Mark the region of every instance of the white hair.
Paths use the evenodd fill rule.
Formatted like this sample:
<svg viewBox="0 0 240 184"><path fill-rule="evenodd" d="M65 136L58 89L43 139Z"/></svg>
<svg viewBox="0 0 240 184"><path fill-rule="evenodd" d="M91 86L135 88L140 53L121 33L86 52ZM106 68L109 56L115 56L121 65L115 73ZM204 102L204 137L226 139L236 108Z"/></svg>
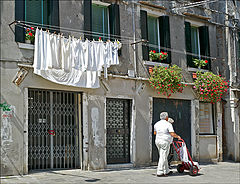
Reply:
<svg viewBox="0 0 240 184"><path fill-rule="evenodd" d="M168 113L166 112L161 112L160 115L160 119L162 120L166 120L167 116L168 118Z"/></svg>
<svg viewBox="0 0 240 184"><path fill-rule="evenodd" d="M172 124L173 122L174 124L174 120L172 118L168 118L168 122Z"/></svg>

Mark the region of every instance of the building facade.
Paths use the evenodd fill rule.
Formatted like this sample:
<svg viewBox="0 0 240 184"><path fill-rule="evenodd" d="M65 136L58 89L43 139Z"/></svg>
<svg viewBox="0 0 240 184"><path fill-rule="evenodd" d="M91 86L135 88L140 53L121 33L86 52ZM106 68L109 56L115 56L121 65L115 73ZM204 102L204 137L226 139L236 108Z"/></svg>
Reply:
<svg viewBox="0 0 240 184"><path fill-rule="evenodd" d="M1 133L1 175L9 175L26 174L32 170L41 169L73 168L88 169L101 169L109 167L123 166L134 167L155 164L159 157L154 143L153 126L159 119L159 113L166 110L175 121L174 129L185 140L194 160L199 161L221 161L225 159L239 160L239 86L240 82L239 69L239 15L239 1L224 1L209 3L198 1L133 1L111 0L95 1L87 0L83 1L18 0L14 1L1 1ZM118 40L123 44L119 54L120 65L109 67L107 78L100 76L100 88L95 89L72 87L51 82L33 73L34 45L25 42L25 27L38 27L62 34L66 37L71 36L82 39L97 40L100 36L103 41L112 40ZM192 56L208 58L209 63L203 71L211 71L216 74L220 74L230 81L229 93L219 102L213 105L199 101L193 89L193 81L192 74L197 70L192 62ZM184 82L187 86L182 93L177 93L168 98L160 94L150 87L148 80L150 67L161 65L168 67L175 64L182 68ZM149 50L163 51L168 52L168 59L158 62L150 61Z"/></svg>

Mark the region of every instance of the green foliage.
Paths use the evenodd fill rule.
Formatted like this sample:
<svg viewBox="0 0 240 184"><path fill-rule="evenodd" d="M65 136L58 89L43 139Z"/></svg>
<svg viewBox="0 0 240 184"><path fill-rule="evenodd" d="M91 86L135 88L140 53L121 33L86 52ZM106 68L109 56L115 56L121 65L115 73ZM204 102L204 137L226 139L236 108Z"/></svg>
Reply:
<svg viewBox="0 0 240 184"><path fill-rule="evenodd" d="M199 69L202 67L207 65L208 61L207 60L193 59L193 63L197 66L198 66Z"/></svg>
<svg viewBox="0 0 240 184"><path fill-rule="evenodd" d="M214 103L220 101L222 96L225 93L223 92L227 92L228 84L220 75L216 75L211 72L204 72L206 73L197 72L197 78L194 82L194 88L199 96L200 100L207 102Z"/></svg>
<svg viewBox="0 0 240 184"><path fill-rule="evenodd" d="M172 92L172 94L178 92L182 93L184 87L188 86L186 85L181 84L182 78L183 78L181 72L183 70L176 65L174 65L168 68L163 66L155 66L150 74L151 74L149 81L151 87L157 90L157 93L160 94L167 95L165 96L170 97Z"/></svg>
<svg viewBox="0 0 240 184"><path fill-rule="evenodd" d="M149 57L154 61L158 61L165 60L168 56L169 55L165 52L163 52L161 51L160 53L156 53L156 51L155 50L151 50L149 53Z"/></svg>
<svg viewBox="0 0 240 184"><path fill-rule="evenodd" d="M33 27L29 28L25 28L25 39L27 40L31 40L32 44L34 41L35 35L35 31Z"/></svg>

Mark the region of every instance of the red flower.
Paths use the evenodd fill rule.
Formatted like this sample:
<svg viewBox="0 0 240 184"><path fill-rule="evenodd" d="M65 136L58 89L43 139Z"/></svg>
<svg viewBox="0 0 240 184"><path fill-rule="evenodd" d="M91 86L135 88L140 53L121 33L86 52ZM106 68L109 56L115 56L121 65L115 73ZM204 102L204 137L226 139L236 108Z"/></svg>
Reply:
<svg viewBox="0 0 240 184"><path fill-rule="evenodd" d="M29 28L27 28L27 31L29 31Z"/></svg>
<svg viewBox="0 0 240 184"><path fill-rule="evenodd" d="M31 30L34 30L33 26L32 28L31 26Z"/></svg>
<svg viewBox="0 0 240 184"><path fill-rule="evenodd" d="M101 37L99 37L99 40L101 40Z"/></svg>
<svg viewBox="0 0 240 184"><path fill-rule="evenodd" d="M32 33L29 33L30 36L32 36Z"/></svg>
<svg viewBox="0 0 240 184"><path fill-rule="evenodd" d="M205 63L208 63L207 59L206 61L205 59Z"/></svg>
<svg viewBox="0 0 240 184"><path fill-rule="evenodd" d="M160 59L162 57L160 54Z"/></svg>
<svg viewBox="0 0 240 184"><path fill-rule="evenodd" d="M155 49L154 51L153 49L153 53L156 53Z"/></svg>

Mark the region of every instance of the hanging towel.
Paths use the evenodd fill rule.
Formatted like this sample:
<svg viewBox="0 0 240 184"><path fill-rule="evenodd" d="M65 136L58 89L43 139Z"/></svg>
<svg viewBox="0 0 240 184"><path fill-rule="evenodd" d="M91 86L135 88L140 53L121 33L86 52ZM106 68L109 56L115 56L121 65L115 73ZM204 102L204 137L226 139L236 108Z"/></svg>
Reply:
<svg viewBox="0 0 240 184"><path fill-rule="evenodd" d="M100 88L99 80L99 76L100 72L104 69L105 78L107 75L107 68L112 65L119 64L118 57L116 57L117 50L117 46L110 42L105 43L86 40L87 41L81 41L81 40L69 37L68 39L63 37L59 35L52 34L48 32L36 29L35 38L34 65L34 73L41 76L46 79L59 84L79 87L90 88Z"/></svg>

